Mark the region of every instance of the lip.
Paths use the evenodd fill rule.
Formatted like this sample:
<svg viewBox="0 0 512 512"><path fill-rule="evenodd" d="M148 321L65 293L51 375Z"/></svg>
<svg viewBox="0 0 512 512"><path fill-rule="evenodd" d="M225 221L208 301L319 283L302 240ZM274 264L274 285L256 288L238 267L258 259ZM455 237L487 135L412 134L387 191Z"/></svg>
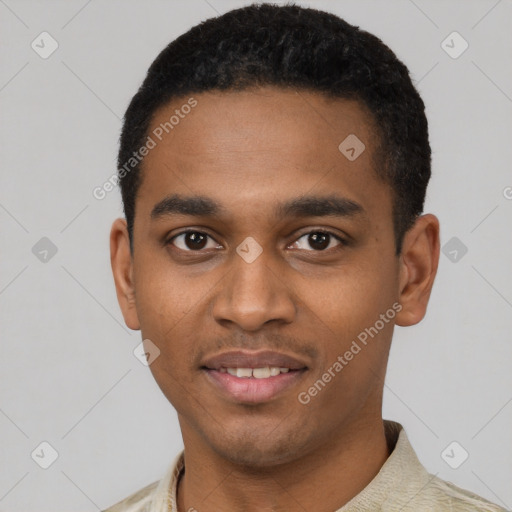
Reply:
<svg viewBox="0 0 512 512"><path fill-rule="evenodd" d="M249 352L245 351L232 351L219 354L205 360L201 367L208 381L225 397L231 401L239 403L255 404L269 401L288 390L299 382L308 368L306 364L292 356L272 351ZM220 368L231 368L235 367L252 368L261 368L268 366L290 368L289 372L261 379L253 378L240 378L229 374L220 372Z"/></svg>
<svg viewBox="0 0 512 512"><path fill-rule="evenodd" d="M201 367L214 370L220 370L221 367L230 368L236 367L251 368L259 368L268 366L281 367L285 367L291 370L301 370L308 367L305 363L294 357L283 353L268 350L264 350L255 352L240 350L221 353L206 359L201 363Z"/></svg>
<svg viewBox="0 0 512 512"><path fill-rule="evenodd" d="M252 378L240 378L217 370L207 369L203 369L209 381L229 400L241 403L255 404L269 401L293 386L300 380L306 370L291 370L287 373L282 373L278 375L262 379Z"/></svg>

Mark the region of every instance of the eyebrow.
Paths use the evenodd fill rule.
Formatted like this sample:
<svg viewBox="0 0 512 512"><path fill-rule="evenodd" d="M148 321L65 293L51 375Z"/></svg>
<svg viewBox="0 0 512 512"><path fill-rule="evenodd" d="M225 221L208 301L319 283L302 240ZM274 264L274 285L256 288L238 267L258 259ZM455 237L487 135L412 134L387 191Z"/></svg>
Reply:
<svg viewBox="0 0 512 512"><path fill-rule="evenodd" d="M276 218L295 217L322 217L326 216L337 217L350 217L366 213L362 205L349 199L335 195L326 196L303 196L278 204L275 209L274 214ZM226 209L219 203L205 196L185 196L174 194L166 197L155 205L151 213L151 218L155 220L174 215L183 215L203 217L215 217L227 213Z"/></svg>

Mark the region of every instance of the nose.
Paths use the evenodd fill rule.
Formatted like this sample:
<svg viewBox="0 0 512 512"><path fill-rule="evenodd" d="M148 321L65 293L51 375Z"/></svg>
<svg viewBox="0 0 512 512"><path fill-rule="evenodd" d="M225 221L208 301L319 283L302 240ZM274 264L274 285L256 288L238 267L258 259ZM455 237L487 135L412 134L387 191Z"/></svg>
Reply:
<svg viewBox="0 0 512 512"><path fill-rule="evenodd" d="M264 325L269 323L284 324L291 323L296 315L296 306L293 300L293 293L290 286L284 280L282 273L278 276L278 270L271 268L271 260L262 254L254 261L248 263L235 254L231 270L227 275L213 304L213 315L216 321L225 325L234 324L246 331L257 331Z"/></svg>

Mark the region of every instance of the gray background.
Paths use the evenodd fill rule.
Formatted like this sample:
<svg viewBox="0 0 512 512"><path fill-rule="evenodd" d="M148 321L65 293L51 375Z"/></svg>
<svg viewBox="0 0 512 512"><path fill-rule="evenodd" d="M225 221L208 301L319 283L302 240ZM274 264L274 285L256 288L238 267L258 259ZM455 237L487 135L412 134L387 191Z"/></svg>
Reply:
<svg viewBox="0 0 512 512"><path fill-rule="evenodd" d="M175 412L155 384L150 373L132 354L141 336L125 327L117 303L109 264L108 237L111 221L122 213L117 189L100 202L91 192L114 172L122 113L158 52L171 40L201 20L251 2L237 1L28 1L0 0L1 48L0 104L2 113L0 210L1 230L0 321L2 337L0 364L0 511L96 511L161 477L182 443ZM511 363L512 251L510 222L512 214L511 136L512 84L511 1L370 1L304 1L308 5L329 10L381 37L408 66L427 105L433 153L433 174L425 210L440 217L442 245L457 237L444 250L427 317L420 325L396 331L385 391L384 416L401 421L427 470L510 508L512 504L512 380ZM455 440L470 456L458 469L452 469L440 454ZM457 59L448 55L441 43L456 30L470 45ZM40 43L40 33L47 30L60 46L45 60L30 47L33 41L50 49L50 40ZM39 467L51 454L40 442L47 441L60 455L47 470ZM58 252L44 253L46 241L36 245L44 236L51 240ZM457 53L464 43L452 37L445 42ZM450 459L457 461L462 452L457 446Z"/></svg>

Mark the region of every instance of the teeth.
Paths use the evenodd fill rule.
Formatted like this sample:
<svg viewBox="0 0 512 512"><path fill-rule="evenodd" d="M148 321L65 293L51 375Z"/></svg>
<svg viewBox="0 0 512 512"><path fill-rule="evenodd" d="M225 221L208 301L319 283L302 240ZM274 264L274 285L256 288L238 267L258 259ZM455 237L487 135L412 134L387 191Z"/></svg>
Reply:
<svg viewBox="0 0 512 512"><path fill-rule="evenodd" d="M241 378L251 378L262 379L270 377L279 375L281 373L285 373L289 372L289 368L271 367L253 368L226 368L222 367L219 371L222 373L227 373L234 376Z"/></svg>
<svg viewBox="0 0 512 512"><path fill-rule="evenodd" d="M252 376L252 369L250 368L237 368L236 371L236 376L239 377L245 377L247 378Z"/></svg>
<svg viewBox="0 0 512 512"><path fill-rule="evenodd" d="M261 379L270 377L270 370L269 366L264 368L257 368L253 369L252 373L253 377L257 379Z"/></svg>

